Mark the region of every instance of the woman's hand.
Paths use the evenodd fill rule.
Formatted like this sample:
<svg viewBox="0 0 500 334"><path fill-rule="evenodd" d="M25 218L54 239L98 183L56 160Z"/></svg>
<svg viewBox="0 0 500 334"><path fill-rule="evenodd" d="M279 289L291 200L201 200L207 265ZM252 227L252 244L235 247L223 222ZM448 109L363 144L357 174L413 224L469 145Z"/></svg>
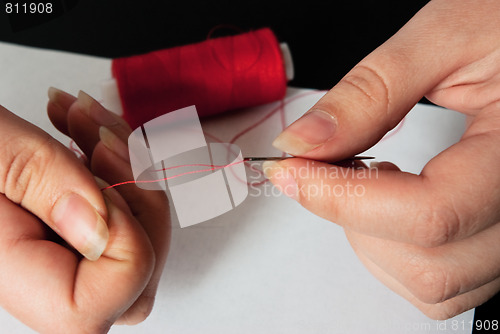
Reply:
<svg viewBox="0 0 500 334"><path fill-rule="evenodd" d="M87 159L86 163L94 174L110 184L133 180L127 144L128 137L132 131L124 120L106 109L95 100L84 92L79 92L78 99L58 89L50 88L49 93L50 100L47 106L49 117L55 126L62 132L70 136L83 151ZM107 190L103 193L117 193L124 199L128 207L128 213L134 217L146 233L154 251L154 268L148 283L132 307L118 318L117 324L135 324L144 320L150 313L154 303L156 292L166 259L169 247L171 230L168 200L164 192L143 190L132 184Z"/></svg>
<svg viewBox="0 0 500 334"><path fill-rule="evenodd" d="M0 305L38 332L57 333L105 333L114 322L135 323L143 320L149 314L165 259L169 240L169 223L168 206L164 193L144 191L134 186L100 191L104 184L101 179L113 183L130 179L130 169L123 140L130 129L117 117L116 124L109 124L111 131L101 130L103 140L99 140L99 126L89 116L99 108L99 115L109 115L96 102L80 101L60 91L51 90L51 100L48 107L51 118L61 131L73 136L89 158L89 169L67 149L41 130L14 115L5 109L0 107L0 151L0 224L2 228L0 235Z"/></svg>
<svg viewBox="0 0 500 334"><path fill-rule="evenodd" d="M301 158L266 165L267 174L273 183L309 210L344 227L348 238L359 257L373 274L432 318L446 319L481 304L500 290L500 173L497 167L500 163L500 19L500 2L494 0L466 1L433 0L395 35L360 62L343 79L300 119L284 131L275 141L274 146ZM410 109L424 95L437 104L460 111L471 117L471 122L460 141L431 160L419 175L401 172L392 164L384 163L368 178L358 177L367 170L356 170L352 173L336 173L334 167L306 159L337 161L355 155L376 144L388 131L396 126ZM348 187L363 189L362 196L349 196ZM327 191L340 187L347 191Z"/></svg>

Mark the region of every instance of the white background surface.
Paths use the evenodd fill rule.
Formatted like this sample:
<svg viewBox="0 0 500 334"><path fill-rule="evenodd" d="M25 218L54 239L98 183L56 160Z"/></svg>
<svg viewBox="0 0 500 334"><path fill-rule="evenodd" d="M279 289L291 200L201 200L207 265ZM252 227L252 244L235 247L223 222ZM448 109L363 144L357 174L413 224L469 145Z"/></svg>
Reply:
<svg viewBox="0 0 500 334"><path fill-rule="evenodd" d="M251 190L248 199L236 209L212 221L184 229L174 228L170 254L158 292L156 305L150 317L142 324L132 327L113 327L110 333L218 333L471 333L469 322L473 317L473 309L444 323L429 320L411 305L373 278L358 260L349 246L341 228L309 213L292 200L279 195L269 185ZM100 82L110 77L110 60L28 48L0 43L0 104L47 131L66 144L70 141L56 132L46 117L47 87L54 86L75 94L81 89L100 98ZM463 130L464 117L454 112L427 106L418 106L409 115L398 133L366 153L396 163L404 170L417 173L432 156L457 141ZM226 141L276 105L272 104L221 117L203 125L206 131ZM274 118L244 136L237 142L246 156L279 154L269 145L279 131L279 117ZM285 110L288 123L297 118L322 95L317 93L289 104ZM1 333L33 333L30 329L0 308ZM289 95L300 93L298 89L289 89ZM258 191L269 194L257 196Z"/></svg>

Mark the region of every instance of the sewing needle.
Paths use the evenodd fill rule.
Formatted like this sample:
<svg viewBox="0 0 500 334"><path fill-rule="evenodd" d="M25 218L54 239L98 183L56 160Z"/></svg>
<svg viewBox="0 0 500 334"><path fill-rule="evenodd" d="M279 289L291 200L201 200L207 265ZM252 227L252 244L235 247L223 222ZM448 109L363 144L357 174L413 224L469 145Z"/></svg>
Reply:
<svg viewBox="0 0 500 334"><path fill-rule="evenodd" d="M287 159L295 157L293 157L287 156L289 157L245 157L244 160L247 161L278 161ZM356 160L366 160L375 159L375 157L369 156L352 156L354 157L347 158L340 161L332 162L326 162L329 163L336 163L349 161Z"/></svg>

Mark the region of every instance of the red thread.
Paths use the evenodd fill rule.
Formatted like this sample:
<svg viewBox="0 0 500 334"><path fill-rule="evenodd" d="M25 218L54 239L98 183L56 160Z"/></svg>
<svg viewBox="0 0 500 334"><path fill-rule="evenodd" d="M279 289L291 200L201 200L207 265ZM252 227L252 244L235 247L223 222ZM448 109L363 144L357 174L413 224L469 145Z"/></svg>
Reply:
<svg viewBox="0 0 500 334"><path fill-rule="evenodd" d="M117 82L124 112L123 118L134 128L165 113L195 104L201 117L214 115L227 111L263 104L282 99L286 92L287 81L280 46L271 29L266 28L234 36L211 39L195 44L157 51L143 55L114 59L112 63L112 72Z"/></svg>
<svg viewBox="0 0 500 334"><path fill-rule="evenodd" d="M165 171L173 169L181 168L186 167L203 167L222 168L230 166L228 165L220 165L202 164L187 164L185 165L181 165L168 167L157 170L154 171L158 172L161 171ZM201 170L200 172L202 172Z"/></svg>
<svg viewBox="0 0 500 334"><path fill-rule="evenodd" d="M241 163L243 163L253 171L257 173L261 176L263 176L262 170L258 169L247 163L247 160L245 159L226 165L191 164L167 167L157 171L186 167L212 167L207 169L191 171L156 180L140 181L127 181L115 184L101 189L102 191L119 186L128 184L145 183L150 183L159 182L190 174L213 171L214 170L227 167ZM281 100L278 106L274 108L263 116L263 117L238 133L230 140L230 144L234 144L238 139L250 131L252 131L271 117L278 112L280 112L280 118L282 130L286 127L285 110L286 105L296 100L313 94L324 93L324 91L308 91L289 98L285 103L285 100ZM209 133L205 132L205 136L220 143L224 142L223 140ZM246 182L248 186L259 186L269 181L265 178L264 180L251 183ZM230 148L228 148L228 154L230 154Z"/></svg>
<svg viewBox="0 0 500 334"><path fill-rule="evenodd" d="M243 160L238 161L225 165L215 165L193 164L189 164L170 167L161 170L166 170L178 168L197 166L210 166L211 168L200 170L190 171L167 177L155 180L142 180L126 181L108 186L101 189L102 191L119 186L128 184L147 183L154 183L168 180L172 179L191 174L206 172L208 172L236 165L245 162L244 158ZM156 171L161 171L160 169Z"/></svg>
<svg viewBox="0 0 500 334"><path fill-rule="evenodd" d="M254 123L235 135L230 141L229 144L233 144L241 137L247 133L253 130L266 121L271 117L278 112L280 113L281 130L284 130L286 126L285 111L286 105L291 103L296 100L312 94L325 93L322 91L310 91L304 93L298 94L290 98L285 102L284 99L280 101L278 106L273 109L261 118ZM249 164L244 164L248 167L254 172L258 173L261 177L265 176L262 170L256 168ZM269 181L265 178L264 180L250 183L247 182L248 186L259 186ZM284 157L287 155L283 152L282 156Z"/></svg>

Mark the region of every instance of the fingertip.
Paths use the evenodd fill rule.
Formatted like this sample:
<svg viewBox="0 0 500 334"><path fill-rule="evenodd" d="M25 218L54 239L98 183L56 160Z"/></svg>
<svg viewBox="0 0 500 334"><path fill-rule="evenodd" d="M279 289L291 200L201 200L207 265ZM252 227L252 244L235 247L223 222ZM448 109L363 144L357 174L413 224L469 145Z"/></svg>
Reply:
<svg viewBox="0 0 500 334"><path fill-rule="evenodd" d="M66 135L69 135L67 120L67 110L63 109L61 106L56 104L51 101L48 101L47 106L47 114L51 122L57 130Z"/></svg>
<svg viewBox="0 0 500 334"><path fill-rule="evenodd" d="M82 110L82 106L79 101L75 101L75 103L71 105L67 113L67 124L69 135L82 150L87 157L91 157L95 146L99 141L98 130L99 132L99 126L92 121L86 113Z"/></svg>
<svg viewBox="0 0 500 334"><path fill-rule="evenodd" d="M99 137L104 146L114 153L119 157L125 162L130 162L129 154L129 150L126 143L125 143L115 134L105 126L101 126L99 129Z"/></svg>
<svg viewBox="0 0 500 334"><path fill-rule="evenodd" d="M50 101L51 101L62 106L63 107L68 107L77 99L74 96L64 91L54 87L49 87L47 94Z"/></svg>
<svg viewBox="0 0 500 334"><path fill-rule="evenodd" d="M68 111L71 106L76 100L74 96L59 89L53 87L49 87L48 92L48 96L49 100L47 104L47 110L48 116L54 126L61 132L67 135L69 135L68 127L67 122L68 122L67 117Z"/></svg>
<svg viewBox="0 0 500 334"><path fill-rule="evenodd" d="M57 97L58 93L60 90L56 88L51 86L51 88L50 86L47 93L50 101L55 101Z"/></svg>
<svg viewBox="0 0 500 334"><path fill-rule="evenodd" d="M371 161L373 162L370 162L370 168L373 168L381 170L386 170L401 171L401 169L396 165L390 162L386 161L379 162L375 161Z"/></svg>
<svg viewBox="0 0 500 334"><path fill-rule="evenodd" d="M155 300L155 294L150 295L144 292L127 311L119 317L115 323L117 325L126 325L131 326L136 325L146 320L151 313L153 309Z"/></svg>
<svg viewBox="0 0 500 334"><path fill-rule="evenodd" d="M337 126L337 121L333 115L325 111L317 109L313 109L286 128L273 142L273 146L289 154L296 156L300 156L306 154L315 149L323 145L334 136Z"/></svg>
<svg viewBox="0 0 500 334"><path fill-rule="evenodd" d="M273 185L285 195L295 200L299 200L298 187L297 183L293 174L285 167L278 162L272 161L267 161L262 164L264 175L270 180Z"/></svg>
<svg viewBox="0 0 500 334"><path fill-rule="evenodd" d="M141 288L137 291L141 291L146 287L152 276L154 269L156 256L150 240L142 225L138 222L129 210L123 210L120 204L121 198L116 202L117 197L105 196L106 205L108 210L108 217L109 239L108 246L102 255L109 259L128 263L127 267L133 270L138 281L141 281Z"/></svg>

